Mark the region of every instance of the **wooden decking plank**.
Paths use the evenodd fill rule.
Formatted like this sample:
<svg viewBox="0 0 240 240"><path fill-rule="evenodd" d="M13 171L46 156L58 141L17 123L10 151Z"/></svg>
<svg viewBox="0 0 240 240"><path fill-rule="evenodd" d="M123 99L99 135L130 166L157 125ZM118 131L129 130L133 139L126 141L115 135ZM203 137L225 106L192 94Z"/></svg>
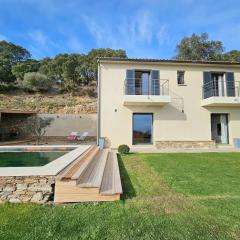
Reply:
<svg viewBox="0 0 240 240"><path fill-rule="evenodd" d="M75 172L71 177L72 180L78 180L85 172L88 168L89 166L94 160L98 154L99 152L99 147L96 147L92 152L85 160L81 165Z"/></svg>
<svg viewBox="0 0 240 240"><path fill-rule="evenodd" d="M102 182L100 190L101 194L112 194L113 192L113 168L112 153L109 153L106 165L104 171L104 173Z"/></svg>
<svg viewBox="0 0 240 240"><path fill-rule="evenodd" d="M107 157L108 155L108 151L107 149L103 149L100 153L92 163L92 164L89 168L83 175L79 180L79 186L82 187L100 187L103 175Z"/></svg>
<svg viewBox="0 0 240 240"><path fill-rule="evenodd" d="M78 169L85 160L85 158L97 147L95 146L91 146L90 148L85 151L82 155L78 156L74 162L72 163L58 175L57 179L71 178L72 174Z"/></svg>
<svg viewBox="0 0 240 240"><path fill-rule="evenodd" d="M122 188L119 170L118 161L117 156L115 152L111 152L110 154L109 152L109 158L108 158L104 174L102 184L100 189L100 193L103 195L107 195L120 194L122 193Z"/></svg>

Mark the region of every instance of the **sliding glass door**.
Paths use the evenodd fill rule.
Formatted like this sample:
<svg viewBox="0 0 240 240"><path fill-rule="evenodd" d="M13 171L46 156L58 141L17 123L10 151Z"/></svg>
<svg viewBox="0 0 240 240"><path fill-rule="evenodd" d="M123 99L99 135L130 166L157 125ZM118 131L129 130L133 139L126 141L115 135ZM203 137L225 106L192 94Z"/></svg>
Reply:
<svg viewBox="0 0 240 240"><path fill-rule="evenodd" d="M152 132L153 118L153 114L151 113L134 113L133 116L133 144L152 144Z"/></svg>

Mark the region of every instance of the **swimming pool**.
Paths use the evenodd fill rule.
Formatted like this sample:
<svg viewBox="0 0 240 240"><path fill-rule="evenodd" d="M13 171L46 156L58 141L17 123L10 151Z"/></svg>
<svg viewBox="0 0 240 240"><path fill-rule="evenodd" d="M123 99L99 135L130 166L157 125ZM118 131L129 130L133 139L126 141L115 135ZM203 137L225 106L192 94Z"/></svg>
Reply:
<svg viewBox="0 0 240 240"><path fill-rule="evenodd" d="M14 177L22 176L55 176L57 175L70 164L74 161L90 147L90 145L43 145L39 146L29 145L25 145L21 146L0 146L0 162L2 158L2 163L0 163L0 177L16 176ZM6 155L3 154L6 153Z"/></svg>
<svg viewBox="0 0 240 240"><path fill-rule="evenodd" d="M0 167L26 167L43 166L60 157L67 153L67 151L54 151L50 152L0 152Z"/></svg>

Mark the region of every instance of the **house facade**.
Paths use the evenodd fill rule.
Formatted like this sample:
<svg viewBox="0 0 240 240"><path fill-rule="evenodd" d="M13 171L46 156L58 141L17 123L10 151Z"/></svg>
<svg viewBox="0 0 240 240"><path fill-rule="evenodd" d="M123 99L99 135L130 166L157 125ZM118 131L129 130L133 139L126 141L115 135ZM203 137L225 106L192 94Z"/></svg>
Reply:
<svg viewBox="0 0 240 240"><path fill-rule="evenodd" d="M105 138L106 145L115 148L122 144L126 144L133 148L137 146L150 146L162 149L165 148L212 148L219 144L227 144L232 145L235 138L240 138L240 63L224 62L198 61L159 60L151 59L132 59L110 58L98 58L98 137Z"/></svg>

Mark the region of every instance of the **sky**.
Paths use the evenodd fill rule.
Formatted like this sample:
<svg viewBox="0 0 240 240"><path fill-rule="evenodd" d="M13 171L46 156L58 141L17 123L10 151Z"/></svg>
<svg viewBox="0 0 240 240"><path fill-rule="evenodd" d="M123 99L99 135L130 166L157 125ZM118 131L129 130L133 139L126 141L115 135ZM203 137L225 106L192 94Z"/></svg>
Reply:
<svg viewBox="0 0 240 240"><path fill-rule="evenodd" d="M226 51L234 49L240 50L240 0L234 0L124 0L39 0L0 0L0 40L6 40L22 46L28 49L31 53L33 58L40 59L46 57L53 57L57 54L62 53L86 53L93 48L107 48L122 49L126 50L128 57L143 58L166 58L170 59L176 55L176 46L184 36L189 36L193 33L199 34L203 32L207 32L211 40L219 40L223 42Z"/></svg>

